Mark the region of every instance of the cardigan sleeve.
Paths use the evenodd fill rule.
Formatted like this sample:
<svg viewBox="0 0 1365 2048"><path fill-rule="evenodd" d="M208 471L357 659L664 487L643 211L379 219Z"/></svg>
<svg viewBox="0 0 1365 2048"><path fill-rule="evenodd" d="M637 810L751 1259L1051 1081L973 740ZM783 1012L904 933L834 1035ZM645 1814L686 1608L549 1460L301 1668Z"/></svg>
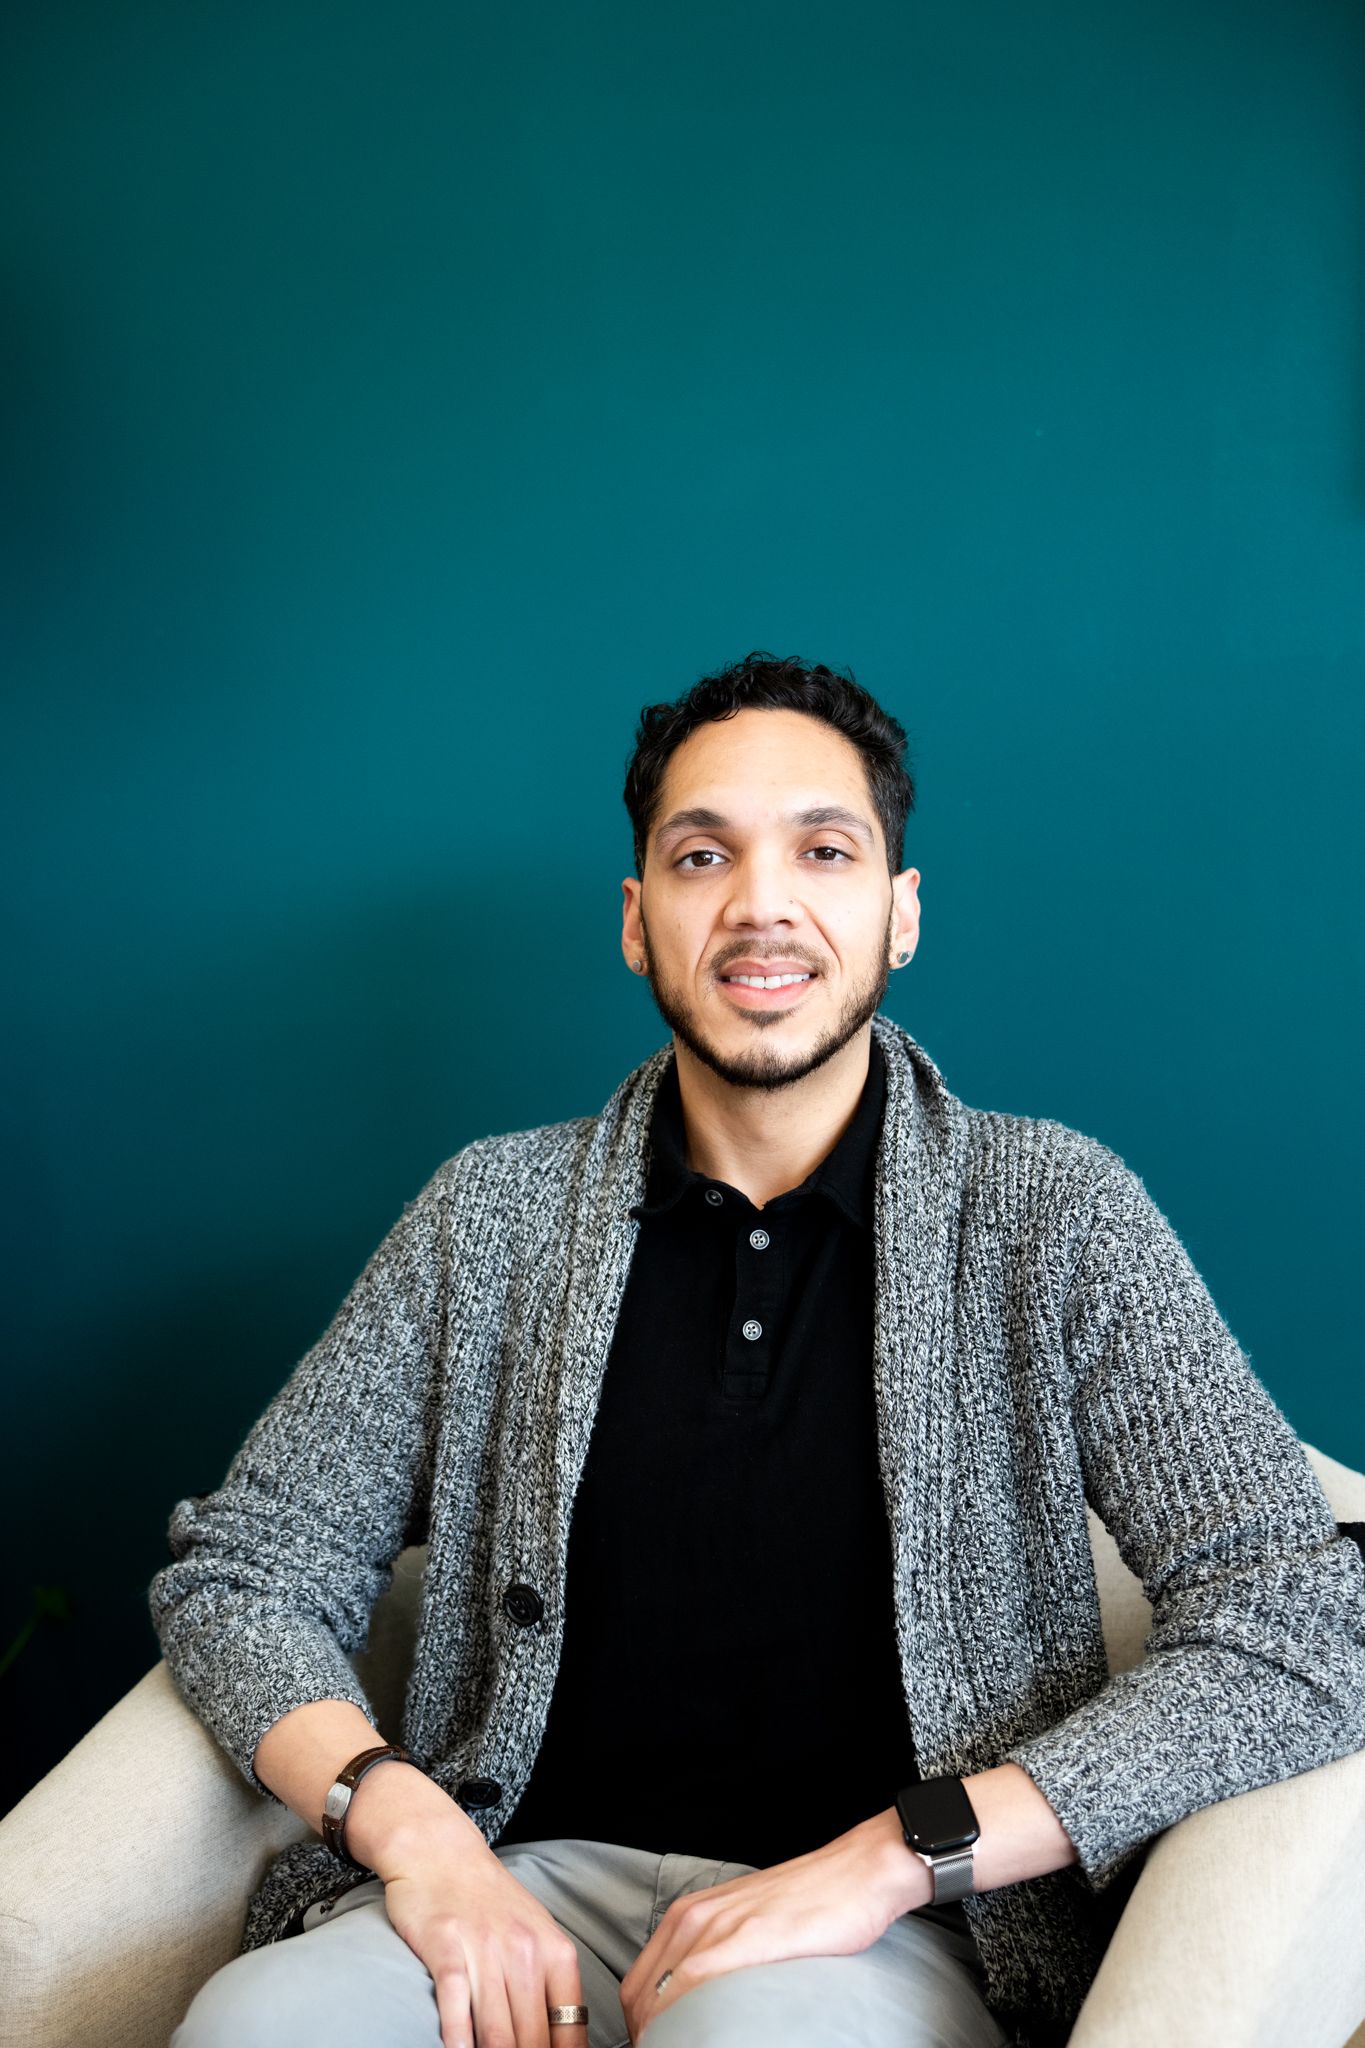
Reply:
<svg viewBox="0 0 1365 2048"><path fill-rule="evenodd" d="M432 1372L441 1351L447 1166L408 1204L352 1286L333 1320L249 1433L217 1492L179 1502L168 1530L173 1560L151 1581L151 1614L175 1685L255 1789L266 1791L251 1766L256 1747L268 1727L294 1707L323 1699L349 1700L375 1719L346 1654L365 1644L371 1607L388 1582L392 1561L408 1539L429 1464L426 1417Z"/></svg>
<svg viewBox="0 0 1365 2048"><path fill-rule="evenodd" d="M1073 1377L1072 1423L1087 1496L1154 1608L1143 1661L1109 1682L1059 1723L1008 1751L1045 1794L1077 1850L1081 1875L1096 1890L1111 1881L1148 1839L1199 1808L1365 1748L1365 1560L1337 1525L1302 1446L1224 1322L1184 1247L1136 1174L1103 1146L1104 1162L1089 1229L1066 1298L1063 1334Z"/></svg>

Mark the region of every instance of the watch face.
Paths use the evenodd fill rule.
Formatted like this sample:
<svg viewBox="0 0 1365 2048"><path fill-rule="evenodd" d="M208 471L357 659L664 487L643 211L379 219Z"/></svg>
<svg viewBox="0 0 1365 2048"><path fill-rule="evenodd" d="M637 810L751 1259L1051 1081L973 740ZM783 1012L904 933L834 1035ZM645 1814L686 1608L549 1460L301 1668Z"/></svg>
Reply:
<svg viewBox="0 0 1365 2048"><path fill-rule="evenodd" d="M898 1796L897 1805L909 1845L921 1854L943 1852L967 1847L979 1839L979 1828L973 1808L960 1778L941 1778L909 1786Z"/></svg>

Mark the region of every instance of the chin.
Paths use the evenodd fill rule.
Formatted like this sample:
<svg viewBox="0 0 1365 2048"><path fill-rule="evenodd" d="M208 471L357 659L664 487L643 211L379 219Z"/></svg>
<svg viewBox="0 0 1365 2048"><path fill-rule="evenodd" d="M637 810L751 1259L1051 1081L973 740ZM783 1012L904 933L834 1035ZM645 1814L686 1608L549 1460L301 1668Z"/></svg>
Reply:
<svg viewBox="0 0 1365 2048"><path fill-rule="evenodd" d="M697 1028L694 1018L677 1016L666 1018L679 1041L686 1046L696 1059L733 1087L776 1090L794 1085L831 1059L854 1036L854 1031L820 1030L807 1026L779 1039L772 1029L787 1020L782 1012L756 1014L761 1042L755 1042L755 1034L733 1033L729 1045Z"/></svg>

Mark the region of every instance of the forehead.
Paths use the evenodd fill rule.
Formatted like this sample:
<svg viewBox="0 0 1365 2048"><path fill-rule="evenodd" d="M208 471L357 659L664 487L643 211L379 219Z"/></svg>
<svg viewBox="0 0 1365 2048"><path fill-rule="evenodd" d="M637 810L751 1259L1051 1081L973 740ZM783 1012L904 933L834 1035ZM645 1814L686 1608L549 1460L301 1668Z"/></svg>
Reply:
<svg viewBox="0 0 1365 2048"><path fill-rule="evenodd" d="M854 744L823 721L795 711L745 708L731 718L712 721L696 729L673 753L667 763L656 816L661 822L680 807L706 801L736 818L756 821L764 812L831 799L858 809L874 824L875 816L862 757Z"/></svg>

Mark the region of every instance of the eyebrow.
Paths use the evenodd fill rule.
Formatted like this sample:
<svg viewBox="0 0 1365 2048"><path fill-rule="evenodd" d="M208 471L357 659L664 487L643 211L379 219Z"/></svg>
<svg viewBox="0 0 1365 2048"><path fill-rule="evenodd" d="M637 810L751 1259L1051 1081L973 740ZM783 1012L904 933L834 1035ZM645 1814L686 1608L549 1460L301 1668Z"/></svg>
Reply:
<svg viewBox="0 0 1365 2048"><path fill-rule="evenodd" d="M841 805L829 804L816 806L786 815L780 823L802 829L829 825L842 827L871 847L876 845L871 825L860 814ZM658 829L655 835L655 844L661 850L672 841L693 830L727 831L731 823L721 814L706 807L691 807L674 812Z"/></svg>

